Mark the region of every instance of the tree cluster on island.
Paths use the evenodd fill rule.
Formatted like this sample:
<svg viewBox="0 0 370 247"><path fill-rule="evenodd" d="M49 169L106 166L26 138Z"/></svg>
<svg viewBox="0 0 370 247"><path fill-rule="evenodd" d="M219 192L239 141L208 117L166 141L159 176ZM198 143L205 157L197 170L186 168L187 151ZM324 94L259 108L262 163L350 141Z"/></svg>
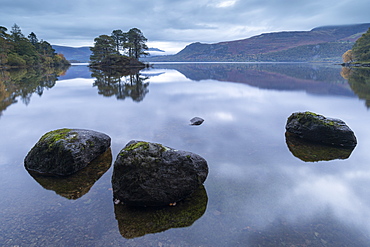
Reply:
<svg viewBox="0 0 370 247"><path fill-rule="evenodd" d="M54 67L69 66L70 64L62 54L57 54L50 44L46 41L38 39L35 33L31 32L27 37L23 34L20 28L17 24L14 24L11 29L9 35L7 27L0 26L0 68L16 68L39 67Z"/></svg>
<svg viewBox="0 0 370 247"><path fill-rule="evenodd" d="M351 50L346 51L342 56L344 64L342 65L353 66L364 66L369 67L370 65L370 27L366 33L365 33L356 41Z"/></svg>
<svg viewBox="0 0 370 247"><path fill-rule="evenodd" d="M145 67L145 65L138 60L140 56L149 54L145 51L149 49L146 44L147 40L141 31L137 28L131 28L128 32L124 32L121 30L116 30L112 31L111 35L101 35L94 39L94 46L90 48L92 54L90 57L90 67L97 68L112 68L135 67Z"/></svg>

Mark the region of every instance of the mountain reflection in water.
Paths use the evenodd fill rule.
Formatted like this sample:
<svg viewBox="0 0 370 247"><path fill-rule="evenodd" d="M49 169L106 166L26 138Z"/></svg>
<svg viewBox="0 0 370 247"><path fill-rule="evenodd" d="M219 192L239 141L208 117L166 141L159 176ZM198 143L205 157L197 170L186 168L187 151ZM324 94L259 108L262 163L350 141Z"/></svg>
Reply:
<svg viewBox="0 0 370 247"><path fill-rule="evenodd" d="M185 63L183 64L154 64L155 68L175 69L190 79L197 81L210 79L220 81L242 83L263 89L276 90L300 90L314 94L335 95L354 96L354 95L346 80L338 72L338 66L321 66L303 63L296 64L284 63L280 64L270 63L225 63L215 64L211 63L189 64Z"/></svg>

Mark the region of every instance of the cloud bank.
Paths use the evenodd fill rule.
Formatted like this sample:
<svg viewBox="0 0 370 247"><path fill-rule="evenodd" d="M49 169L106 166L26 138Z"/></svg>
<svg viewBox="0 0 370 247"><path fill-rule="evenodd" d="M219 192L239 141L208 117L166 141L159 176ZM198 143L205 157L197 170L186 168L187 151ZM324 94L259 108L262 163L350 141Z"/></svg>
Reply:
<svg viewBox="0 0 370 247"><path fill-rule="evenodd" d="M370 7L370 1L366 0L349 1L345 0L315 0L307 1L285 0L186 0L179 1L161 0L148 1L144 0L102 0L53 0L0 0L1 9L0 26L6 26L9 30L14 23L18 24L26 36L32 31L41 39L47 40L52 44L75 46L93 45L93 39L101 34L110 34L112 30L119 29L126 31L133 27L139 28L149 40L149 46L154 45L158 48L176 52L188 44L194 42L213 43L246 38L266 32L300 30L309 30L317 26L362 23L370 22L368 11Z"/></svg>

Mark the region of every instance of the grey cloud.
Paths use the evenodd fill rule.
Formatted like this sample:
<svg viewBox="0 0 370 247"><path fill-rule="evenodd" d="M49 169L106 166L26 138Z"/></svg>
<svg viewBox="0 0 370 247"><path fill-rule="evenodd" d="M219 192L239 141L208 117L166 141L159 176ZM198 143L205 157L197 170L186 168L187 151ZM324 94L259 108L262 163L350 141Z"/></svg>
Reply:
<svg viewBox="0 0 370 247"><path fill-rule="evenodd" d="M291 30L308 30L315 27L324 25L347 24L366 22L370 22L368 11L370 7L370 1L366 0L349 1L319 0L304 1L288 0L236 0L234 5L230 4L219 4L223 2L233 3L231 0L184 0L180 1L160 0L149 1L145 0L104 0L58 0L54 1L42 0L0 0L2 11L0 18L0 25L5 26L9 29L16 22L26 34L34 32L40 37L52 43L61 40L71 44L83 41L92 43L94 38L101 34L108 34L115 29L127 30L132 27L140 28L149 41L214 42L245 38L265 32Z"/></svg>

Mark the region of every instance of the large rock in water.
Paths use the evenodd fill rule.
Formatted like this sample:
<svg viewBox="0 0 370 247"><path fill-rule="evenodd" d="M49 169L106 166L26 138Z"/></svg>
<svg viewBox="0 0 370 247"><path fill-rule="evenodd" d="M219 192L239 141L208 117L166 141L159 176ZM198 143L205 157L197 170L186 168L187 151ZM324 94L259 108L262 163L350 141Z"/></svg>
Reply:
<svg viewBox="0 0 370 247"><path fill-rule="evenodd" d="M59 129L57 130L51 131L42 136L32 149L28 153L24 161L25 167L28 171L40 174L52 176L65 176L70 175L86 167L89 163L102 154L110 147L111 139L108 135L98 132L90 130L76 129Z"/></svg>
<svg viewBox="0 0 370 247"><path fill-rule="evenodd" d="M164 146L160 144L140 141L130 141L119 153L115 162L112 179L112 186L114 199L133 206L164 206L181 200L192 194L205 180L208 174L208 166L206 160L199 155L189 152L177 150Z"/></svg>
<svg viewBox="0 0 370 247"><path fill-rule="evenodd" d="M357 142L356 138L353 131L341 120L337 119L329 118L310 112L298 112L294 113L288 118L286 126L286 131L304 139L325 144L342 147L350 147L352 148L356 146Z"/></svg>

